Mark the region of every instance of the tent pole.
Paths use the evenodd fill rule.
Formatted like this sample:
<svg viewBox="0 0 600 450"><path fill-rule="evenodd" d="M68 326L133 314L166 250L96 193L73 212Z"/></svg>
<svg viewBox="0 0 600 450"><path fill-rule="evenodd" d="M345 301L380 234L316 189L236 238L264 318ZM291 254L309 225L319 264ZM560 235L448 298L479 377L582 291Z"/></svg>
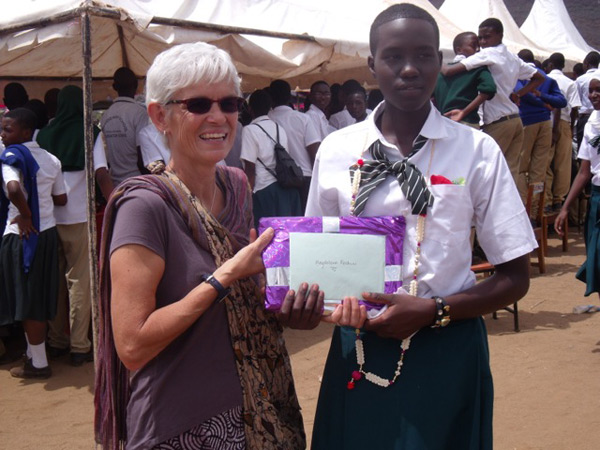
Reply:
<svg viewBox="0 0 600 450"><path fill-rule="evenodd" d="M122 57L122 67L125 67L130 68L125 42L124 33L122 26L119 24L117 24L117 29L119 41L121 49Z"/></svg>
<svg viewBox="0 0 600 450"><path fill-rule="evenodd" d="M97 254L95 194L95 183L93 153L94 140L93 129L92 77L90 16L88 10L84 8L81 13L82 53L84 70L82 80L84 99L84 124L86 173L87 189L87 212L90 282L90 293L92 305L92 317L94 358L96 362L99 318L98 313L98 258Z"/></svg>

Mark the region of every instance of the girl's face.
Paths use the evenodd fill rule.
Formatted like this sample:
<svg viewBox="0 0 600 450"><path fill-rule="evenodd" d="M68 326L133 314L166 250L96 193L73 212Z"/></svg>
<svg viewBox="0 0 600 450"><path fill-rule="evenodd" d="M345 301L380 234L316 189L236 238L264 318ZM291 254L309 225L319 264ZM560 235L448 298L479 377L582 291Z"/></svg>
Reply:
<svg viewBox="0 0 600 450"><path fill-rule="evenodd" d="M595 110L600 110L600 80L595 78L590 81L589 88L589 98Z"/></svg>
<svg viewBox="0 0 600 450"><path fill-rule="evenodd" d="M2 131L0 135L5 147L15 144L21 144L27 142L31 140L31 130L26 129L22 128L20 124L16 120L12 118L3 117L1 122L2 124Z"/></svg>

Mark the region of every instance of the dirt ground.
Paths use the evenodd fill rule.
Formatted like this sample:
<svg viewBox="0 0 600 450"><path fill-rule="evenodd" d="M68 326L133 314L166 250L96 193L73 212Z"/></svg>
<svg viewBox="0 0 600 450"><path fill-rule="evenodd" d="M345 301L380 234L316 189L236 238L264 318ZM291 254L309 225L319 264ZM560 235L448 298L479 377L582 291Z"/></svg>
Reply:
<svg viewBox="0 0 600 450"><path fill-rule="evenodd" d="M597 297L584 298L584 284L574 279L574 273L583 260L584 249L581 236L574 230L571 235L569 253L562 253L557 239L550 239L546 274L540 276L533 266L530 293L519 303L520 333L513 332L513 316L504 311L498 314L498 321L486 316L495 386L495 450L594 450L599 448L600 436L600 313L573 315L572 308L577 305L599 302ZM75 368L69 366L67 358L52 363L54 377L43 381L27 381L11 378L8 371L11 365L0 366L0 449L34 450L75 449L94 449L93 432L93 364ZM298 393L303 410L307 435L311 433L322 368L329 344L331 329L329 325L323 324L311 332L287 331L286 338L292 359Z"/></svg>

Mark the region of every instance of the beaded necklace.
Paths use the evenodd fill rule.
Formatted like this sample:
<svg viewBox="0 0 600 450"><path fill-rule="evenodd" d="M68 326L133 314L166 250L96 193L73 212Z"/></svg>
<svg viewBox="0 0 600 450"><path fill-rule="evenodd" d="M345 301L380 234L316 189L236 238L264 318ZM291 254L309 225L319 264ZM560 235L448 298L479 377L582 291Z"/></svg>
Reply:
<svg viewBox="0 0 600 450"><path fill-rule="evenodd" d="M358 369L352 372L350 381L347 382L347 387L350 391L355 388L355 382L360 380L364 376L366 380L372 383L385 388L392 386L400 375L404 361L405 354L410 346L411 339L414 334L402 340L400 346L400 354L393 377L389 380L364 369L366 362L363 342L360 333L360 328L355 330L355 347ZM417 221L416 236L416 248L413 262L414 264L413 275L409 285L409 294L413 296L417 296L418 284L418 270L420 265L421 247L425 232L425 223L426 215L418 215ZM352 181L352 193L351 200L350 211L354 216L354 205L360 185L361 177L360 167L365 163L361 157L351 168L355 170ZM429 176L435 148L435 141L432 141L432 145L426 178L429 180Z"/></svg>

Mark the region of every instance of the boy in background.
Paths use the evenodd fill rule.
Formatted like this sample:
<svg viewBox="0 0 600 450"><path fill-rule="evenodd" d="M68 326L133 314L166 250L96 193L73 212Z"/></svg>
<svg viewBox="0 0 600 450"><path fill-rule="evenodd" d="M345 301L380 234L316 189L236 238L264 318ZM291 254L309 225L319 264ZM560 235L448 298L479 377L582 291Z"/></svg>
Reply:
<svg viewBox="0 0 600 450"><path fill-rule="evenodd" d="M438 80L433 95L434 101L439 111L445 116L455 121L460 122L478 129L480 120L478 109L484 102L493 98L496 92L496 85L491 74L485 65L453 76L444 76L441 72L438 76ZM455 64L479 51L479 41L477 35L472 32L464 32L457 35L452 43L456 56L450 66Z"/></svg>

